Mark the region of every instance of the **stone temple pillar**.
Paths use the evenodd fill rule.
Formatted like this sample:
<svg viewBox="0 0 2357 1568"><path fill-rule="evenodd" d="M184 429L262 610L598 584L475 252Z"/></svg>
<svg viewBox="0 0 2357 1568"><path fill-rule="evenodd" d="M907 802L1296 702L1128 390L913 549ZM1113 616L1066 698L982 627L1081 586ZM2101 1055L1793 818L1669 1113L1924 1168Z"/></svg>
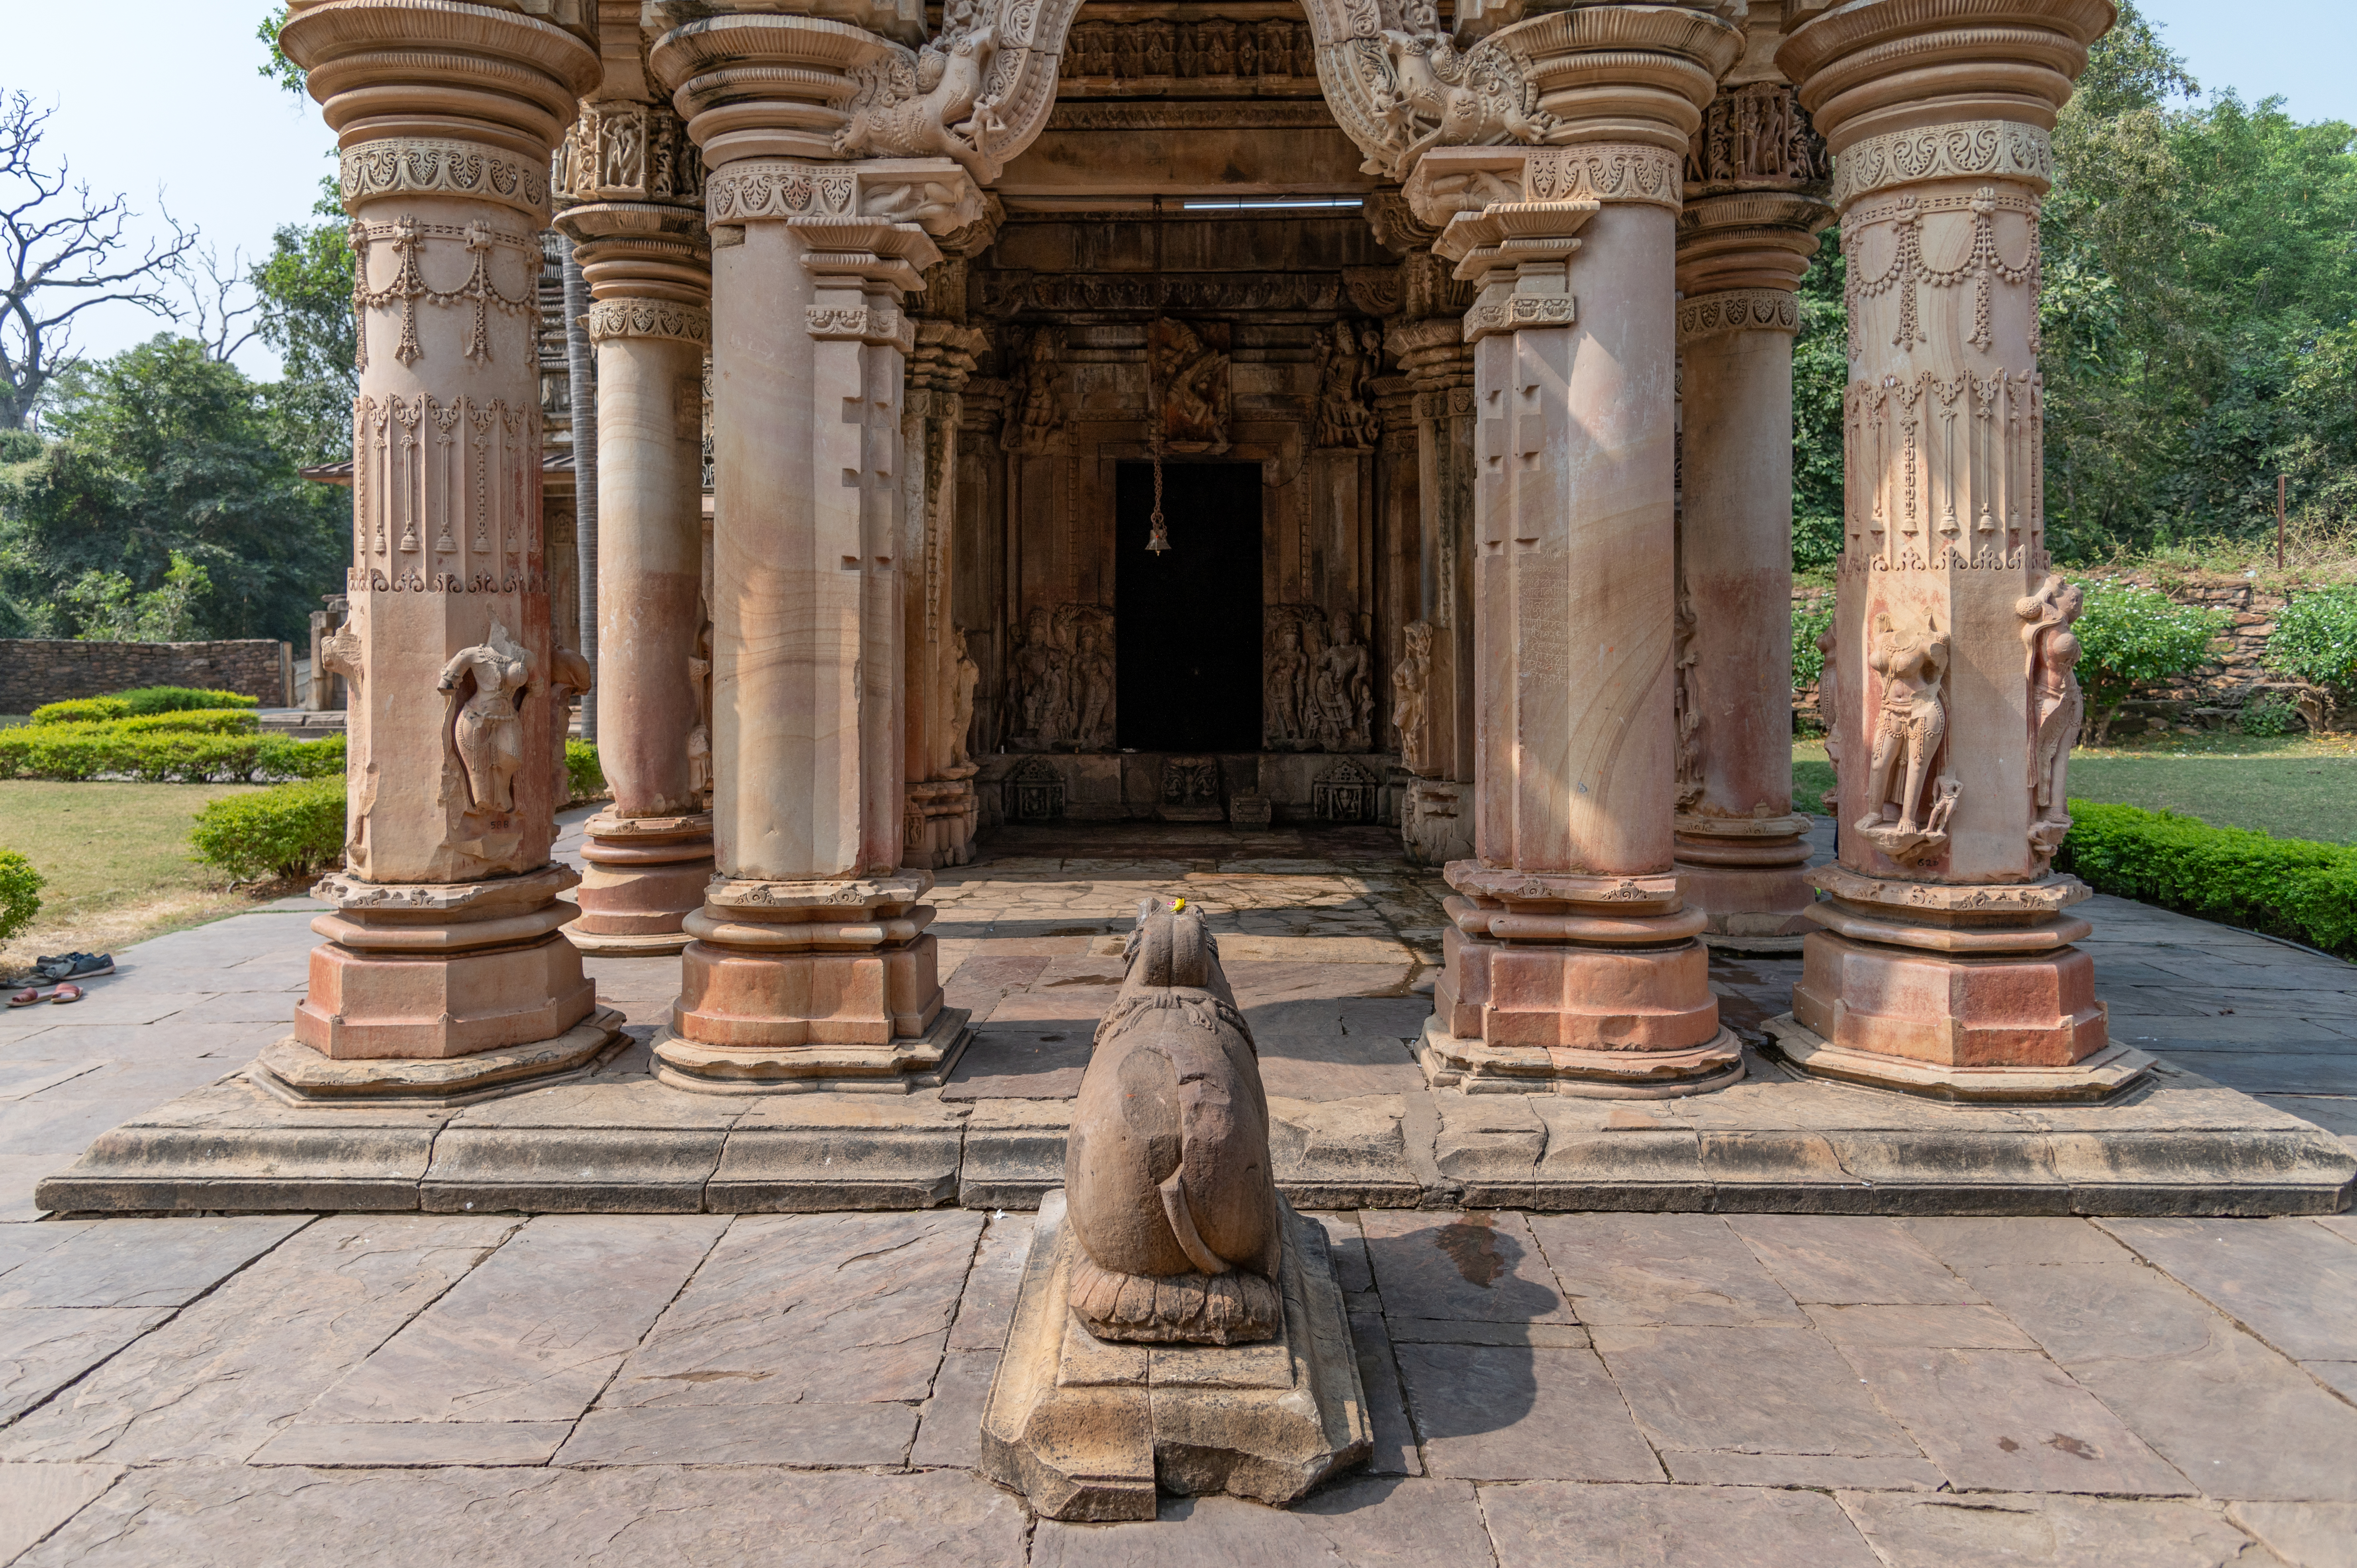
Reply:
<svg viewBox="0 0 2357 1568"><path fill-rule="evenodd" d="M1752 951L1799 952L1813 893L1805 878L1808 821L1791 803L1792 348L1800 323L1793 292L1832 211L1821 201L1826 159L1792 87L1760 79L1722 89L1691 143L1677 238L1682 403L1676 710L1678 749L1677 868L1686 906L1708 918L1706 943Z"/></svg>
<svg viewBox="0 0 2357 1568"><path fill-rule="evenodd" d="M295 1093L449 1096L582 1066L611 1042L619 1015L601 1011L561 928L576 912L555 897L578 878L550 860L555 803L550 758L563 725L542 528L536 295L550 152L599 71L593 25L574 6L560 26L503 5L297 0L280 38L339 137L341 188L357 254L360 352L350 619L338 639L338 663L350 682L347 865L317 890L330 904L292 1035L263 1058L275 1082Z"/></svg>
<svg viewBox="0 0 2357 1568"><path fill-rule="evenodd" d="M584 914L567 931L576 947L597 953L675 954L688 943L682 918L701 906L713 868L711 815L703 809L704 768L691 755L691 736L702 721L697 642L702 621L701 452L702 370L710 338L710 251L703 222L702 160L683 123L645 73L638 6L608 3L603 41L606 78L571 132L556 164L561 227L572 237L592 298L587 325L597 353L600 517L597 700L600 761L615 800L586 826L588 869L577 896Z"/></svg>
<svg viewBox="0 0 2357 1568"><path fill-rule="evenodd" d="M650 64L673 90L708 166L706 213L714 247L714 822L717 871L700 910L687 917L682 993L655 1051L660 1076L681 1087L751 1090L786 1080L898 1086L939 1079L965 1036L963 1013L943 1009L924 870L901 870L904 728L902 370L915 334L899 304L940 253L926 226L948 232L982 217L982 198L961 166L942 158L826 163L857 70L881 67L888 47L871 33L810 16L733 13L683 24L655 42Z"/></svg>
<svg viewBox="0 0 2357 1568"><path fill-rule="evenodd" d="M1444 864L1472 854L1474 655L1470 540L1473 534L1474 415L1472 350L1465 341L1461 317L1452 313L1395 324L1386 342L1414 390L1412 406L1417 442L1422 555L1419 564L1422 631L1416 639L1428 647L1421 724L1402 738L1403 764L1415 775L1403 811L1403 836L1411 854L1427 864Z"/></svg>
<svg viewBox="0 0 2357 1568"><path fill-rule="evenodd" d="M1431 1081L1480 1090L1524 1089L1608 1095L1681 1094L1732 1081L1743 1072L1738 1039L1720 1025L1697 913L1682 908L1673 854L1674 233L1686 141L1742 43L1731 24L1684 9L1598 5L1537 17L1516 30L1535 88L1569 145L1539 148L1437 148L1425 154L1404 188L1424 220L1448 222L1437 248L1481 287L1463 328L1476 352L1476 856L1449 864L1446 960L1421 1053Z"/></svg>
<svg viewBox="0 0 2357 1568"><path fill-rule="evenodd" d="M901 865L918 870L970 863L980 812L972 779L978 769L965 750L979 670L966 655L963 632L952 621L958 459L963 414L962 392L987 342L982 330L948 318L917 319L903 412L908 531L902 554L912 564L905 573L906 785ZM963 299L952 306L932 296L965 288L963 263L952 258L928 274L927 305L963 315Z"/></svg>
<svg viewBox="0 0 2357 1568"><path fill-rule="evenodd" d="M2137 1078L2150 1058L2109 1041L2088 955L2072 944L2091 928L2065 911L2089 890L2050 865L2067 826L2063 769L2082 711L2075 674L2077 591L2051 575L2042 521L2038 220L2052 169L2049 134L2089 46L2112 19L2103 0L2023 0L1994 28L1977 0L1922 0L1824 11L1795 28L1777 54L1833 151L1850 314L1846 530L1824 703L1839 779L1841 859L1811 878L1831 899L1814 906L1792 1017L1770 1025L1786 1054L1809 1071L1957 1099L2094 1098Z"/></svg>

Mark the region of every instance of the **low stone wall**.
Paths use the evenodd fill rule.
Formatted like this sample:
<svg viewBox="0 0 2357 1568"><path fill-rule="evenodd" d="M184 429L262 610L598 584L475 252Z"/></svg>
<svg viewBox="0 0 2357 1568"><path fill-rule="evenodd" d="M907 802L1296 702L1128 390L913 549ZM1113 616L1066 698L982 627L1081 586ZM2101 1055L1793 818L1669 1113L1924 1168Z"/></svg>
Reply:
<svg viewBox="0 0 2357 1568"><path fill-rule="evenodd" d="M113 642L58 639L0 639L0 713L25 714L49 702L109 694L132 688L167 685L233 691L254 697L266 706L291 705L291 649L285 642L264 639L170 643Z"/></svg>

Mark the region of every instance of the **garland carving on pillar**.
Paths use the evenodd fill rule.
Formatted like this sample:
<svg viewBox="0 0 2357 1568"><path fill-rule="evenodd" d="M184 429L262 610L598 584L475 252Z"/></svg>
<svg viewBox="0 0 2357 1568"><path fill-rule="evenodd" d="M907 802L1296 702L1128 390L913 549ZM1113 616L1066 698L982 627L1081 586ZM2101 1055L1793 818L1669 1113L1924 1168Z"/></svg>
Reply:
<svg viewBox="0 0 2357 1568"><path fill-rule="evenodd" d="M409 216L390 223L354 221L350 228L350 243L355 253L352 303L359 343L356 369L365 373L369 367L365 314L399 306L403 328L395 357L407 366L425 357L415 330L418 302L440 307L471 306L473 318L465 358L490 361L489 316L491 311L529 317L534 331L540 323L536 280L541 248L532 237L498 231L480 222L462 226L422 223ZM472 259L467 281L450 290L435 289L425 281L422 256L427 241L438 239L461 240ZM491 252L500 247L520 251L531 259L528 273L535 280L512 298L500 291L490 276ZM370 251L378 242L388 242L398 261L394 280L381 288L369 285Z"/></svg>
<svg viewBox="0 0 2357 1568"><path fill-rule="evenodd" d="M2028 341L2033 352L2041 347L2035 305L2041 285L2039 199L1984 186L1968 197L1920 198L1910 195L1886 205L1851 213L1843 220L1843 253L1853 259L1846 275L1846 301L1850 313L1851 358L1860 357L1859 303L1897 290L1900 313L1890 342L1910 353L1929 338L1920 321L1920 286L1945 289L1972 282L1975 287L1975 324L1966 342L1985 351L1992 344L1994 284L2027 286L2032 302ZM1963 259L1952 267L1935 268L1926 260L1922 231L1926 221L1966 212L1971 214L1971 245ZM1866 231L1885 223L1897 229L1897 242L1891 261L1880 273L1867 276L1860 246ZM2023 262L2006 263L1995 233L1996 215L2002 210L2025 218L2027 235Z"/></svg>
<svg viewBox="0 0 2357 1568"><path fill-rule="evenodd" d="M2085 713L2075 669L2082 650L2072 627L2084 608L2083 590L2058 575L2049 575L2036 592L2018 601L2015 613L2026 623L2022 632L2034 725L2029 771L2031 801L2036 815L2029 833L2034 854L2050 859L2070 830L2066 781L2068 759Z"/></svg>
<svg viewBox="0 0 2357 1568"><path fill-rule="evenodd" d="M348 210L363 202L400 194L458 196L499 200L544 223L548 217L550 194L547 168L506 150L472 143L440 139L391 138L360 143L342 150L339 158L339 195Z"/></svg>
<svg viewBox="0 0 2357 1568"><path fill-rule="evenodd" d="M1951 639L1928 615L1921 631L1900 631L1889 610L1875 614L1867 662L1883 682L1867 781L1868 812L1853 826L1885 855L1904 865L1917 865L1938 855L1948 843L1947 825L1961 790L1957 779L1932 775L1948 727L1943 689L1950 660Z"/></svg>

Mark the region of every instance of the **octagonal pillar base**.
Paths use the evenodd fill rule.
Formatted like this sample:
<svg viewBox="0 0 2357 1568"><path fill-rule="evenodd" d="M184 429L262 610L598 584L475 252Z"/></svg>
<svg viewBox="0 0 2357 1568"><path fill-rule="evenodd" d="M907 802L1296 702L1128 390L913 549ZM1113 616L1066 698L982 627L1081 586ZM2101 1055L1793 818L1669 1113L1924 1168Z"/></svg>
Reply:
<svg viewBox="0 0 2357 1568"><path fill-rule="evenodd" d="M590 864L576 896L583 914L565 933L577 949L590 953L646 956L678 953L692 940L683 929L683 918L700 907L715 867L710 815L627 819L602 812L587 823L583 856Z"/></svg>

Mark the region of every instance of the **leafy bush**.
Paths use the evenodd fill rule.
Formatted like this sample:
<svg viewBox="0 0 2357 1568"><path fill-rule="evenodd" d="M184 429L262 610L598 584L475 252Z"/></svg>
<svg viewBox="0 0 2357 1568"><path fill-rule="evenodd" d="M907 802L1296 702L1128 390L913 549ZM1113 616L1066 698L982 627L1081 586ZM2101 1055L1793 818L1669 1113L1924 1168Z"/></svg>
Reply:
<svg viewBox="0 0 2357 1568"><path fill-rule="evenodd" d="M2301 716L2296 704L2273 693L2262 693L2245 702L2237 718L2237 726L2244 735L2259 737L2277 737L2296 733L2301 726Z"/></svg>
<svg viewBox="0 0 2357 1568"><path fill-rule="evenodd" d="M2093 744L2102 745L2113 718L2136 684L2168 680L2197 670L2210 656L2209 643L2231 624L2227 613L2212 607L2179 605L2156 589L2134 585L2113 586L2083 585L2086 607L2072 628L2083 649L2078 671L2093 722Z"/></svg>
<svg viewBox="0 0 2357 1568"><path fill-rule="evenodd" d="M231 691L161 686L134 689L108 696L57 702L36 708L30 717L32 723L99 722L183 712L259 708L257 698Z"/></svg>
<svg viewBox="0 0 2357 1568"><path fill-rule="evenodd" d="M2098 890L2251 929L2293 938L2345 956L2357 956L2357 848L2308 841L2276 838L2266 832L2211 826L2196 817L2072 800L2073 824L2056 863Z"/></svg>
<svg viewBox="0 0 2357 1568"><path fill-rule="evenodd" d="M347 798L341 778L304 781L251 794L227 797L209 803L198 813L192 841L197 859L227 874L232 880L251 882L268 877L290 879L304 876L340 861L345 839Z"/></svg>
<svg viewBox="0 0 2357 1568"><path fill-rule="evenodd" d="M2341 585L2300 595L2276 618L2276 629L2267 640L2265 655L2267 663L2277 671L2318 685L2357 686L2357 586Z"/></svg>
<svg viewBox="0 0 2357 1568"><path fill-rule="evenodd" d="M8 940L29 926L40 908L38 894L45 880L22 854L0 849L0 940Z"/></svg>
<svg viewBox="0 0 2357 1568"><path fill-rule="evenodd" d="M1832 625L1834 618L1834 600L1828 596L1811 602L1794 601L1791 612L1792 677L1795 693L1815 684L1822 675L1825 657L1817 646L1817 638Z"/></svg>
<svg viewBox="0 0 2357 1568"><path fill-rule="evenodd" d="M603 775L597 748L593 743L568 737L565 744L565 762L570 797L574 801L593 799L608 793L608 786Z"/></svg>
<svg viewBox="0 0 2357 1568"><path fill-rule="evenodd" d="M252 733L141 729L137 720L113 724L50 724L0 730L0 778L27 778L74 781L113 776L151 782L231 782L341 776L347 759L343 736L308 743Z"/></svg>

